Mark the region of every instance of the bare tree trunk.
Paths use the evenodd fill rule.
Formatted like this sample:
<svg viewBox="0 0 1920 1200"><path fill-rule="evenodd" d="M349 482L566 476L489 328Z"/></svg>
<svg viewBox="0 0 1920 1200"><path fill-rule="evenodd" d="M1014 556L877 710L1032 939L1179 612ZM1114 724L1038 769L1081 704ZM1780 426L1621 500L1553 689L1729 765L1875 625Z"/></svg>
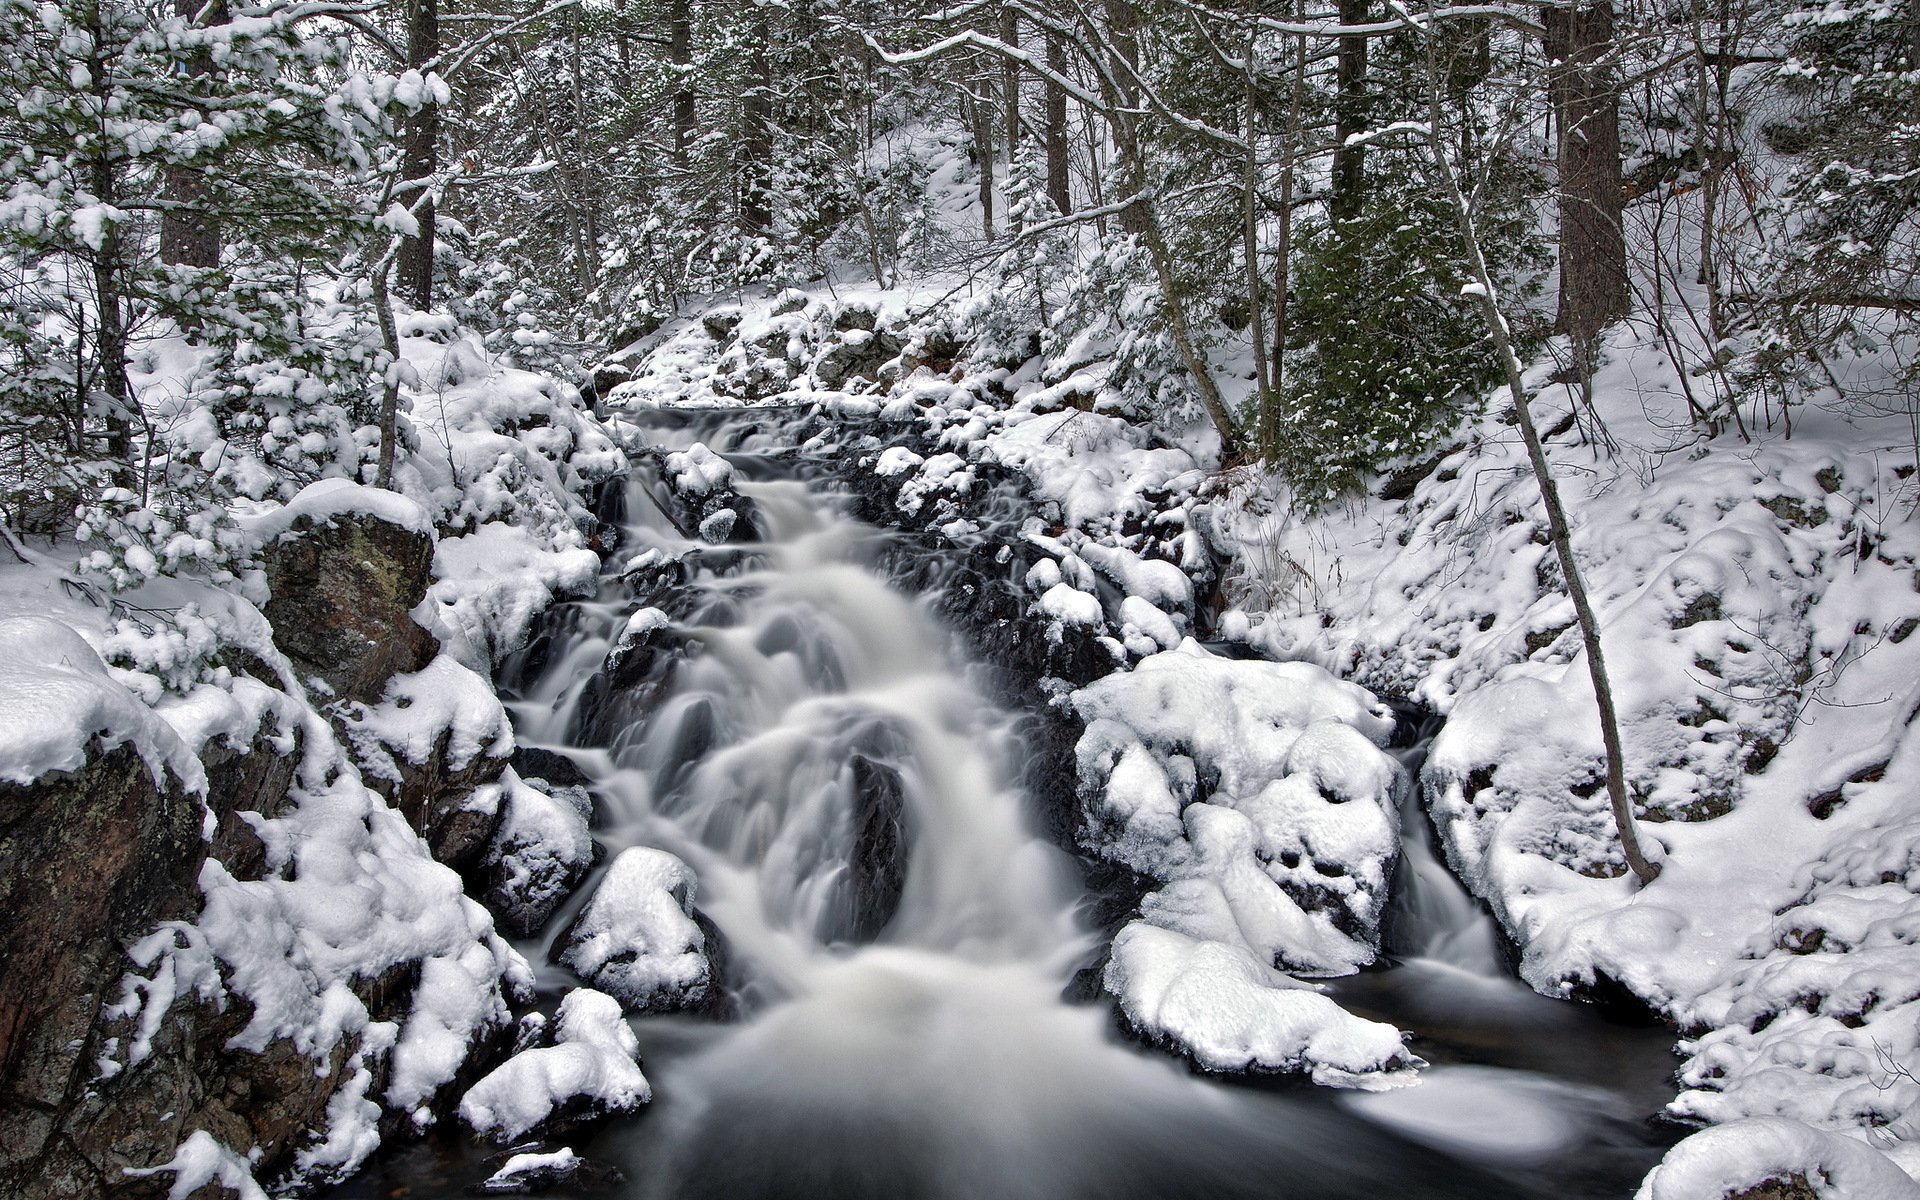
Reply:
<svg viewBox="0 0 1920 1200"><path fill-rule="evenodd" d="M1259 251L1258 189L1260 177L1256 117L1259 94L1259 81L1254 62L1255 43L1250 31L1245 43L1244 130L1245 150L1242 175L1242 232L1245 284L1248 307L1249 333L1254 359L1257 402L1264 411L1273 390L1273 381L1268 354L1262 273Z"/></svg>
<svg viewBox="0 0 1920 1200"><path fill-rule="evenodd" d="M208 194L202 170L185 163L170 163L164 171L164 194L170 206L163 211L160 222L159 252L162 263L209 269L219 266L223 244L221 223L217 215L207 209ZM175 14L190 23L204 11L208 25L225 24L230 18L225 0L204 5L198 0L175 0ZM189 76L200 77L210 74L214 68L209 55L197 52L181 65Z"/></svg>
<svg viewBox="0 0 1920 1200"><path fill-rule="evenodd" d="M1044 145L1048 196L1057 211L1063 215L1072 211L1069 143L1067 125L1067 96L1065 90L1049 80L1045 86ZM1058 35L1048 31L1046 38L1046 59L1048 70L1054 74L1064 76L1068 67L1065 44Z"/></svg>
<svg viewBox="0 0 1920 1200"><path fill-rule="evenodd" d="M418 235L403 239L396 262L399 290L412 306L423 310L431 308L433 301L435 229L435 205L432 196L410 191L403 195L418 224ZM402 152L404 179L424 187L429 185L438 168L439 107L430 98L406 122ZM440 54L437 19L437 0L408 0L408 66L424 70Z"/></svg>
<svg viewBox="0 0 1920 1200"><path fill-rule="evenodd" d="M993 186L995 157L993 117L989 105L970 93L963 93L962 101L974 144L975 157L978 170L977 197L981 207L983 237L990 243L996 236L995 203Z"/></svg>
<svg viewBox="0 0 1920 1200"><path fill-rule="evenodd" d="M1614 12L1611 0L1602 0L1579 8L1548 7L1544 11L1544 51L1549 61L1548 88L1560 131L1558 154L1560 244L1560 292L1556 329L1572 336L1577 354L1590 361L1600 331L1629 312L1630 302L1622 219L1624 200L1619 133L1619 93L1612 67Z"/></svg>
<svg viewBox="0 0 1920 1200"><path fill-rule="evenodd" d="M676 86L673 96L673 125L675 162L683 168L687 165L689 149L695 133L697 115L695 94L692 84L692 0L672 0L669 15L669 59L676 72Z"/></svg>
<svg viewBox="0 0 1920 1200"><path fill-rule="evenodd" d="M742 229L749 234L764 234L771 225L772 88L773 84L771 62L768 49L772 29L767 7L758 8L749 67L753 83L743 105L744 128L741 145L742 191L740 209Z"/></svg>
<svg viewBox="0 0 1920 1200"><path fill-rule="evenodd" d="M1280 398L1285 384L1285 350L1289 318L1292 217L1296 183L1296 164L1302 148L1303 99L1308 59L1306 37L1296 38L1293 72L1288 85L1287 117L1282 137L1273 292L1273 306L1270 359L1271 389L1261 404L1259 439L1262 452L1270 455L1276 450Z"/></svg>
<svg viewBox="0 0 1920 1200"><path fill-rule="evenodd" d="M1023 136L1019 71L1019 65L1011 59L1002 59L1001 81L1006 157L1010 167L1014 162ZM1000 14L999 38L1005 45L1017 47L1019 43L1018 16L1011 8L1002 7Z"/></svg>
<svg viewBox="0 0 1920 1200"><path fill-rule="evenodd" d="M379 448L377 457L375 487L391 488L396 459L397 422L400 398L398 378L395 372L400 362L400 353L388 285L388 276L394 260L391 255L383 255L372 274L371 291L382 342L390 357L388 376L384 383L378 416Z"/></svg>
<svg viewBox="0 0 1920 1200"><path fill-rule="evenodd" d="M1199 395L1203 407L1220 438L1222 459L1231 459L1239 453L1240 435L1205 358L1193 338L1184 303L1172 271L1170 254L1151 210L1144 202L1129 209L1141 213L1143 228L1140 235L1147 248L1162 290L1171 335Z"/></svg>
<svg viewBox="0 0 1920 1200"><path fill-rule="evenodd" d="M1364 203L1365 185L1364 167L1365 145L1349 145L1348 140L1366 131L1370 115L1367 90L1368 37L1355 35L1338 38L1335 89L1335 142L1332 156L1330 214L1336 222L1357 217ZM1342 26L1364 25L1370 18L1369 0L1339 0L1338 15Z"/></svg>
<svg viewBox="0 0 1920 1200"><path fill-rule="evenodd" d="M1602 652L1600 633L1571 544L1570 528L1526 395L1522 366L1478 237L1473 207L1449 161L1444 139L1439 67L1427 42L1429 82L1428 175L1436 190L1446 197L1454 212L1475 297L1504 373L1509 396L1548 520L1549 533L1581 631L1591 685L1596 700L1605 756L1606 784L1612 816L1627 864L1643 887L1657 877L1658 869L1641 850L1624 775L1624 753L1610 680Z"/></svg>

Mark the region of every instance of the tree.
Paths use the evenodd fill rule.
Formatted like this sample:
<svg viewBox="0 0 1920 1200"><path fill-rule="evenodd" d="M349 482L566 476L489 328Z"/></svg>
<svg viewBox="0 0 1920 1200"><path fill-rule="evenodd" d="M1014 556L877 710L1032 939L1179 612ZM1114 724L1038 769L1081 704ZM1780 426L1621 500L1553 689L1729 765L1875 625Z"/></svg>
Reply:
<svg viewBox="0 0 1920 1200"><path fill-rule="evenodd" d="M1600 331L1629 312L1629 292L1623 223L1624 195L1619 126L1619 91L1614 65L1614 12L1612 0L1582 3L1578 1L1544 8L1543 48L1548 61L1547 88L1556 117L1560 239L1560 297L1556 328L1570 335L1582 362L1589 362Z"/></svg>
<svg viewBox="0 0 1920 1200"><path fill-rule="evenodd" d="M1551 542L1580 628L1591 687L1596 701L1604 751L1606 787L1613 821L1626 862L1641 886L1653 882L1659 868L1647 858L1640 845L1625 777L1625 758L1610 678L1603 654L1601 634L1572 545L1570 525L1532 413L1514 333L1479 233L1479 181L1464 187L1454 151L1447 138L1448 114L1442 98L1445 74L1435 29L1431 23L1415 25L1424 45L1428 99L1424 136L1427 151L1422 164L1433 190L1450 209L1456 225L1467 281L1462 290L1478 307L1505 382L1514 422L1521 432L1531 470L1540 493Z"/></svg>

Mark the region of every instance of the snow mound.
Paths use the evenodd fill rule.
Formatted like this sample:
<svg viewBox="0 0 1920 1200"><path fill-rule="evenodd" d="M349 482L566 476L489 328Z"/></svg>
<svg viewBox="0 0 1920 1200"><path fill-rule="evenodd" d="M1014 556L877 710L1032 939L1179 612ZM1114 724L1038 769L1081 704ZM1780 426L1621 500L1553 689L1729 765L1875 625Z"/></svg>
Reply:
<svg viewBox="0 0 1920 1200"><path fill-rule="evenodd" d="M696 885L694 872L671 853L635 846L616 856L584 909L562 939L557 959L586 981L612 995L631 1010L674 1010L697 1004L706 996L711 980L704 933L691 916Z"/></svg>
<svg viewBox="0 0 1920 1200"><path fill-rule="evenodd" d="M1223 1072L1306 1072L1319 1085L1378 1089L1410 1081L1421 1061L1407 1053L1396 1027L1353 1016L1308 984L1265 966L1240 945L1200 939L1135 920L1116 937L1104 984L1118 999L1129 1022L1151 1037L1175 1043L1202 1068Z"/></svg>
<svg viewBox="0 0 1920 1200"><path fill-rule="evenodd" d="M638 1042L622 1015L620 1003L605 993L584 987L567 994L556 1015L556 1045L522 1050L483 1078L460 1100L459 1115L468 1126L500 1143L511 1143L557 1117L589 1117L631 1111L651 1101L651 1087L638 1066Z"/></svg>
<svg viewBox="0 0 1920 1200"><path fill-rule="evenodd" d="M731 488L734 475L734 466L702 443L696 442L684 451L669 453L665 459L665 469L674 490L684 495L701 496Z"/></svg>
<svg viewBox="0 0 1920 1200"><path fill-rule="evenodd" d="M352 735L366 770L397 783L403 776L393 756L415 766L427 765L439 754L451 770L460 771L483 755L497 759L513 753L513 737L506 711L486 679L444 653L419 672L391 679L379 705L361 707L352 717Z"/></svg>
<svg viewBox="0 0 1920 1200"><path fill-rule="evenodd" d="M1172 1042L1208 1069L1231 1071L1306 1070L1325 1082L1353 1083L1414 1064L1393 1028L1354 1018L1289 974L1331 976L1350 973L1373 960L1399 838L1393 794L1399 768L1380 748L1392 729L1392 719L1370 694L1309 664L1227 660L1189 641L1073 693L1072 703L1087 726L1077 748L1085 846L1161 884L1142 901L1141 915L1117 937L1104 982L1135 1026L1151 1037Z"/></svg>
<svg viewBox="0 0 1920 1200"><path fill-rule="evenodd" d="M192 751L165 722L116 680L91 645L72 627L47 617L23 616L0 620L0 780L25 785L51 771L75 772L85 764L89 746L97 741L104 750L131 743L162 788L169 773L192 791L205 789L205 772Z"/></svg>
<svg viewBox="0 0 1920 1200"><path fill-rule="evenodd" d="M1920 1185L1894 1165L1887 1158L1851 1137L1819 1131L1790 1119L1753 1117L1702 1131L1677 1144L1643 1182L1635 1200L1717 1200L1744 1193L1765 1182L1796 1183L1821 1200L1920 1200Z"/></svg>
<svg viewBox="0 0 1920 1200"><path fill-rule="evenodd" d="M370 516L429 538L435 534L432 519L419 503L396 492L361 484L342 478L328 478L309 484L284 505L241 520L242 526L263 544L287 533L299 519L307 518L315 525L325 525L342 516Z"/></svg>

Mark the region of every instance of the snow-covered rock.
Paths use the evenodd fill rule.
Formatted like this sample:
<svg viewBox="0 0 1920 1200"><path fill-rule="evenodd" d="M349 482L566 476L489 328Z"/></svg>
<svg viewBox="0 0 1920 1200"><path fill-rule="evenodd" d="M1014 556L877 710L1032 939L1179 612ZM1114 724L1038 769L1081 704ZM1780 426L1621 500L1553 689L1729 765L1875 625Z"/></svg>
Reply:
<svg viewBox="0 0 1920 1200"><path fill-rule="evenodd" d="M1402 1050L1396 1029L1353 1017L1291 975L1324 976L1347 974L1372 961L1398 841L1392 793L1399 770L1380 748L1392 729L1391 717L1369 694L1309 664L1227 660L1189 642L1073 693L1073 705L1087 726L1077 749L1086 846L1160 883L1115 941L1104 982L1134 1026L1152 1038L1169 1041L1209 1069L1232 1071L1306 1070L1325 1082L1357 1083L1418 1062Z"/></svg>
<svg viewBox="0 0 1920 1200"><path fill-rule="evenodd" d="M621 852L609 866L590 899L556 946L556 960L630 1009L646 1011L677 1010L697 1005L706 997L712 980L704 933L692 917L696 883L694 873L681 860L663 851L637 846Z"/></svg>
<svg viewBox="0 0 1920 1200"><path fill-rule="evenodd" d="M636 1109L651 1100L651 1089L638 1064L638 1042L622 1015L620 1002L601 992L583 987L570 992L561 1003L555 1019L555 1045L522 1050L476 1083L460 1101L459 1116L470 1128L501 1143L510 1143L561 1121L580 1121Z"/></svg>
<svg viewBox="0 0 1920 1200"><path fill-rule="evenodd" d="M1816 1200L1920 1200L1920 1184L1871 1148L1852 1137L1819 1131L1788 1118L1751 1118L1699 1132L1677 1144L1645 1179L1636 1200L1720 1200L1740 1196L1812 1197Z"/></svg>
<svg viewBox="0 0 1920 1200"><path fill-rule="evenodd" d="M501 790L503 815L485 858L487 885L485 901L505 930L521 937L534 935L591 869L595 846L588 830L593 802L584 787L556 787L539 780L529 784L510 770L496 786Z"/></svg>

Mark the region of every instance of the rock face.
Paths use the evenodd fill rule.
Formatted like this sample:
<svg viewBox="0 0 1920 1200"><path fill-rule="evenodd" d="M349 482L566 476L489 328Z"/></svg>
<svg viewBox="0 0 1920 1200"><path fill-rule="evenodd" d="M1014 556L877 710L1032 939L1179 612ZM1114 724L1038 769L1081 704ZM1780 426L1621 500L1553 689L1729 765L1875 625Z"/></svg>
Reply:
<svg viewBox="0 0 1920 1200"><path fill-rule="evenodd" d="M199 801L182 789L160 786L132 747L124 745L71 772L45 776L31 785L0 783L0 908L9 918L0 924L0 1195L25 1195L38 1185L46 1194L85 1195L99 1176L121 1165L142 1165L68 1125L92 1075L93 1018L125 967L120 945L146 932L157 921L190 913L197 903L195 880L204 855ZM142 1138L144 1145L162 1145L161 1138Z"/></svg>
<svg viewBox="0 0 1920 1200"><path fill-rule="evenodd" d="M843 900L828 914L829 926L820 933L825 939L864 943L874 941L892 918L903 894L909 849L902 778L896 769L857 754L850 762L850 782L853 792L853 848Z"/></svg>
<svg viewBox="0 0 1920 1200"><path fill-rule="evenodd" d="M227 1048L252 1016L244 1001L220 1009L185 998L151 1030L115 1010L129 963L126 949L166 920L193 918L201 906L198 874L211 856L237 878L258 878L265 867L260 845L239 810L278 810L298 756L281 754L265 741L241 752L218 746L205 753L216 832L211 844L201 838L205 811L197 797L171 782L163 788L129 745L95 756L80 771L44 776L30 785L0 784L0 908L11 915L0 929L0 1198L165 1196L170 1175L128 1175L163 1165L191 1131L207 1131L225 1146L257 1152L264 1177L325 1122L358 1041L345 1039L320 1061L279 1040L255 1055ZM411 994L410 980L368 981L365 999L377 1020L402 1016ZM144 1055L127 1067L125 1047L145 1038Z"/></svg>
<svg viewBox="0 0 1920 1200"><path fill-rule="evenodd" d="M265 570L272 597L263 610L274 631L274 639L305 681L317 677L339 698L376 701L388 678L424 669L439 651L438 639L412 621L409 612L427 596L434 549L431 535L368 513L340 513L320 523L305 515L294 520L287 534L265 548Z"/></svg>

